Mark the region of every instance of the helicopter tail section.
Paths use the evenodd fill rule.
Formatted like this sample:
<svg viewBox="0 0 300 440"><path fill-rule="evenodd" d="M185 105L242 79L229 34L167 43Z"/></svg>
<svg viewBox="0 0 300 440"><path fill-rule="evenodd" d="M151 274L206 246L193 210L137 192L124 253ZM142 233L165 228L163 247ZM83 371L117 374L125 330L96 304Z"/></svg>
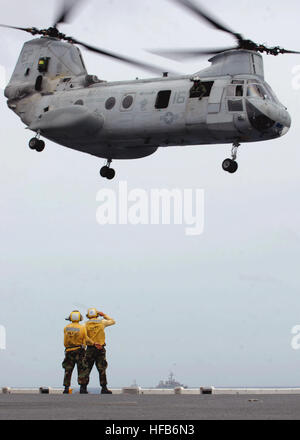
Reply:
<svg viewBox="0 0 300 440"><path fill-rule="evenodd" d="M10 81L5 90L5 96L10 100L17 100L22 99L37 92L47 94L55 91L58 84L66 78L73 79L81 77L83 78L87 77L87 73L80 50L72 44L53 38L44 37L32 40L25 43Z"/></svg>

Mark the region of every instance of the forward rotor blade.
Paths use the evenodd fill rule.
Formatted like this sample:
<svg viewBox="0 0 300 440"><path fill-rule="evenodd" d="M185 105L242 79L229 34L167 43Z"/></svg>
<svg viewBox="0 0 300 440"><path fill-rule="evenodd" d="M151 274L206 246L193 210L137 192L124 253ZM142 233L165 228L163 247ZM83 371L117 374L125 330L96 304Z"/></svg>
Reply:
<svg viewBox="0 0 300 440"><path fill-rule="evenodd" d="M79 3L82 0L68 0L70 1L64 0L62 9L58 15L55 22L54 27L56 28L59 24L66 23L67 23L70 16L72 12Z"/></svg>
<svg viewBox="0 0 300 440"><path fill-rule="evenodd" d="M130 65L150 71L151 71L157 74L162 72L162 69L150 64L138 61L110 52L90 45L79 41L72 38L72 42L81 46L90 51L116 60L121 61Z"/></svg>
<svg viewBox="0 0 300 440"><path fill-rule="evenodd" d="M236 39L241 40L243 39L241 35L233 31L228 27L224 25L219 22L190 0L171 0L174 2L186 8L192 12L197 16L205 20L215 28L230 34L234 36Z"/></svg>
<svg viewBox="0 0 300 440"><path fill-rule="evenodd" d="M10 26L6 24L0 24L0 27L3 27L9 29L16 29L17 31L21 31L30 32L30 34L33 30L33 28L22 28L15 26Z"/></svg>
<svg viewBox="0 0 300 440"><path fill-rule="evenodd" d="M34 35L38 34L40 31L38 29L34 28L24 28L13 26L8 25L0 24L0 27L11 29L13 29L23 31L30 33Z"/></svg>
<svg viewBox="0 0 300 440"><path fill-rule="evenodd" d="M178 61L191 58L209 55L216 55L230 50L234 50L238 49L237 47L227 48L229 47L221 49L220 48L216 49L200 50L194 49L172 50L148 50L150 53L164 57L170 59Z"/></svg>

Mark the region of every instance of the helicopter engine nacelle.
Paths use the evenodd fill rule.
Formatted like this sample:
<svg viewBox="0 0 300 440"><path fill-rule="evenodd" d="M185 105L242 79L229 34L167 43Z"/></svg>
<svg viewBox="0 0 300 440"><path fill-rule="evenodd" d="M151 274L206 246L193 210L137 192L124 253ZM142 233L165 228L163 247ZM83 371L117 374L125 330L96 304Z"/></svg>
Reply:
<svg viewBox="0 0 300 440"><path fill-rule="evenodd" d="M242 49L238 50L235 49L220 53L209 60L213 64L206 69L205 69L198 73L206 77L209 76L216 77L218 76L223 77L228 75L232 76L239 75L256 75L264 79L264 68L263 59L260 53L256 53L252 51Z"/></svg>

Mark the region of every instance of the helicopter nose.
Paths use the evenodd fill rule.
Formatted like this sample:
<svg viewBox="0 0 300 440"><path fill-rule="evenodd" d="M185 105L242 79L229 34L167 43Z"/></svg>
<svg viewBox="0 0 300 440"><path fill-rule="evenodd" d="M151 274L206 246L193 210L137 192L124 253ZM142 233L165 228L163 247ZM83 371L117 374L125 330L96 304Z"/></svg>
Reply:
<svg viewBox="0 0 300 440"><path fill-rule="evenodd" d="M251 102L249 99L247 102L247 111L249 120L252 126L258 131L267 136L274 137L274 138L284 136L289 130L291 126L291 118L286 108L280 105L269 102L264 101L260 102Z"/></svg>
<svg viewBox="0 0 300 440"><path fill-rule="evenodd" d="M290 131L290 125L288 128L287 126L282 129L284 130L282 130L280 135L281 137L288 133L289 129Z"/></svg>
<svg viewBox="0 0 300 440"><path fill-rule="evenodd" d="M283 135L287 134L291 127L291 123L292 123L291 117L286 108L282 109L282 120L283 128L281 134L281 136L285 136Z"/></svg>

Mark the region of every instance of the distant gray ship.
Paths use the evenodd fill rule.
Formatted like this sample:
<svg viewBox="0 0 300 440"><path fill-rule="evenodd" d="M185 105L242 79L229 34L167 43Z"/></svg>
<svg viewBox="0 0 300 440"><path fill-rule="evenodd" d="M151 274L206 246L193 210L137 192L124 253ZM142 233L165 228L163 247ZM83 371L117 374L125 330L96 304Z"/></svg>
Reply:
<svg viewBox="0 0 300 440"><path fill-rule="evenodd" d="M176 381L173 373L171 372L169 376L167 381L160 381L158 385L155 387L158 389L173 389L177 387L189 388L186 386L188 385L184 385Z"/></svg>

